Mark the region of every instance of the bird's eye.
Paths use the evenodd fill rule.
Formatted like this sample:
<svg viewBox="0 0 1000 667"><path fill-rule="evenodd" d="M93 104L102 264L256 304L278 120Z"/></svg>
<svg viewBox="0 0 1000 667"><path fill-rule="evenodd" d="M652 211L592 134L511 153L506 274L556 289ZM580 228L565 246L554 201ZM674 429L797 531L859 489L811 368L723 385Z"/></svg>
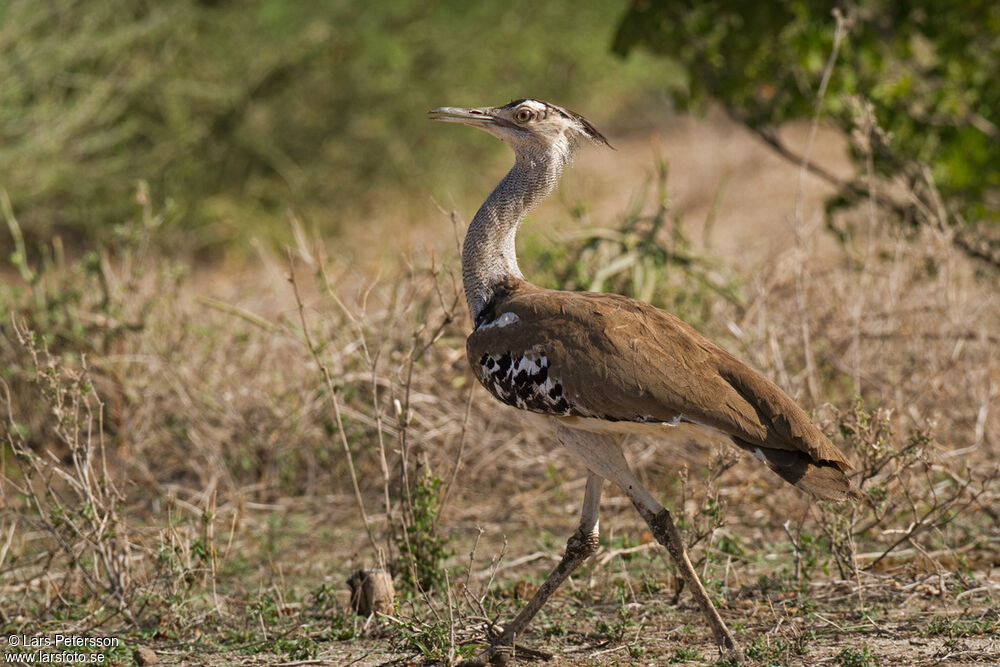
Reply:
<svg viewBox="0 0 1000 667"><path fill-rule="evenodd" d="M520 123L525 123L531 120L534 116L533 112L527 108L523 108L518 110L514 118Z"/></svg>

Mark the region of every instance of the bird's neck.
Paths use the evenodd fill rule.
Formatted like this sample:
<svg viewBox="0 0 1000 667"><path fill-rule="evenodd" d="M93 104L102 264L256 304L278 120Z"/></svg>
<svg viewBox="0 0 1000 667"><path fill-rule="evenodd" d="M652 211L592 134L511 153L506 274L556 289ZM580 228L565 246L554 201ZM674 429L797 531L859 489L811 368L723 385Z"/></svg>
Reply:
<svg viewBox="0 0 1000 667"><path fill-rule="evenodd" d="M497 287L513 278L523 278L516 261L515 238L519 226L526 214L554 189L566 161L558 154L517 154L515 164L484 202L471 222L465 238L462 255L463 282L470 314L474 322L493 297Z"/></svg>

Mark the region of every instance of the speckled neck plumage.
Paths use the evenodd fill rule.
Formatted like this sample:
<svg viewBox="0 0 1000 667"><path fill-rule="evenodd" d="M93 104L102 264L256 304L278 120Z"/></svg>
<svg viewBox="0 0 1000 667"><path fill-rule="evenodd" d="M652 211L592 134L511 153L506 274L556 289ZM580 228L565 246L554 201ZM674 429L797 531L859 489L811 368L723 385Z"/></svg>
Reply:
<svg viewBox="0 0 1000 667"><path fill-rule="evenodd" d="M515 237L521 222L527 213L553 190L568 159L568 152L557 148L549 152L518 152L514 165L481 206L470 225L464 242L462 256L463 284L472 321L476 321L484 306L490 302L498 285L510 280L522 278L516 257Z"/></svg>

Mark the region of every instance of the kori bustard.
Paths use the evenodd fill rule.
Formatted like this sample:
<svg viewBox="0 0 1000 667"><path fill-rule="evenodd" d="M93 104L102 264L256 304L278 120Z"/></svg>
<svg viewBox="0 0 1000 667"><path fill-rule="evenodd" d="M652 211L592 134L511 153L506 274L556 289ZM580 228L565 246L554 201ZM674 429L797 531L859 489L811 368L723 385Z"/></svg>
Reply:
<svg viewBox="0 0 1000 667"><path fill-rule="evenodd" d="M786 481L821 499L839 500L857 494L845 473L852 468L842 453L813 425L803 410L777 386L668 312L622 295L544 290L526 281L518 268L514 237L525 214L553 190L563 169L581 140L610 145L584 117L556 105L523 98L499 107L469 108L442 107L430 111L432 119L472 125L497 137L513 148L516 163L486 199L469 226L461 256L464 287L474 329L467 339L467 356L476 377L493 396L506 404L547 416L557 440L589 470L579 526L568 542L562 559L526 605L475 662L503 661L534 615L571 572L598 549L598 506L605 479L621 486L660 544L665 546L706 617L723 657L740 660L742 652L696 575L670 513L643 486L629 468L619 444L628 433L650 434L668 440L689 436L691 429L727 436Z"/></svg>

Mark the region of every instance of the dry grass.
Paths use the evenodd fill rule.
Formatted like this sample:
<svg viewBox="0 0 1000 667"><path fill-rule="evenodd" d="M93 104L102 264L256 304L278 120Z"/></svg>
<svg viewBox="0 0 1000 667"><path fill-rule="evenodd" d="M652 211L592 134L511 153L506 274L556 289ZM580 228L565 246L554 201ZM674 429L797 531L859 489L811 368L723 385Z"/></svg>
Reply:
<svg viewBox="0 0 1000 667"><path fill-rule="evenodd" d="M582 497L582 470L541 434L475 386L463 355L468 318L461 299L454 246L370 278L304 237L287 258L262 251L254 267L191 269L153 253L156 215L141 193L142 219L113 251L74 263L54 253L3 293L0 401L4 423L0 478L0 630L28 634L67 630L127 637L129 646L149 644L173 661L207 651L222 665L235 652L256 654L258 665L311 658L372 664L409 656L446 661L460 654L495 621L508 618L562 550ZM718 443L697 443L670 453L645 440L632 443L629 456L642 476L682 513L697 564L752 659L761 664L914 664L993 663L997 658L1000 427L1000 306L993 276L955 252L944 231L924 229L906 233L867 210L838 221L849 237L843 247L828 242L807 201L795 241L752 248L709 242L727 230L734 202L724 200L706 234L665 197L637 208L607 243L574 236L560 239L566 253L551 257L529 246L524 272L554 279L592 274L643 244L665 251L608 276L609 286L626 291L669 285L651 296L696 318L699 326L812 408L823 429L855 460L865 500L854 507L816 505ZM528 643L558 653L565 664L710 661L715 653L686 595L673 599L678 581L622 495L611 493L604 505L602 550L538 618ZM345 607L346 575L382 560L406 593L392 617L356 620ZM699 199L666 182L675 202ZM131 651L110 656L128 665ZM736 296L719 298L720 284Z"/></svg>

